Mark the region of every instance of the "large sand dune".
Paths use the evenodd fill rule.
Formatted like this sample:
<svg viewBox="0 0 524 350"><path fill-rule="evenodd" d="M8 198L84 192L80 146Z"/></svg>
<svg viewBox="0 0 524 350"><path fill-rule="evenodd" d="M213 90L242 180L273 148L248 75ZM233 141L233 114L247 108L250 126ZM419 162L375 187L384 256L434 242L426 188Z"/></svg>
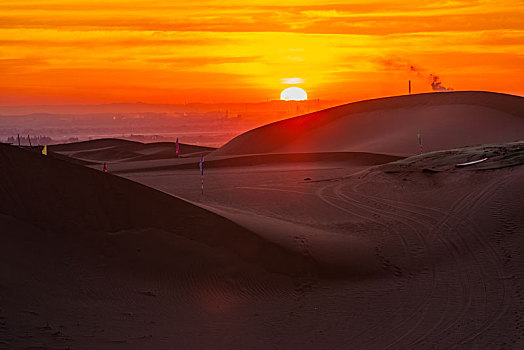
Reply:
<svg viewBox="0 0 524 350"><path fill-rule="evenodd" d="M420 152L416 134L421 131L424 152L487 143L518 141L524 134L524 97L484 92L447 92L391 97L352 103L266 125L240 135L212 154L219 156L245 154L323 152L365 152L401 155L412 155Z"/></svg>
<svg viewBox="0 0 524 350"><path fill-rule="evenodd" d="M235 253L248 261L259 263L264 266L297 272L308 264L306 257L290 252L262 239L255 234L243 229L231 222L184 201L127 180L60 160L50 156L46 157L34 152L22 150L17 148L0 145L1 169L0 193L2 200L0 204L0 212L44 228L76 234L88 234L93 231L98 232L115 233L131 229L157 228L192 240ZM280 259L291 259L283 264L273 262Z"/></svg>

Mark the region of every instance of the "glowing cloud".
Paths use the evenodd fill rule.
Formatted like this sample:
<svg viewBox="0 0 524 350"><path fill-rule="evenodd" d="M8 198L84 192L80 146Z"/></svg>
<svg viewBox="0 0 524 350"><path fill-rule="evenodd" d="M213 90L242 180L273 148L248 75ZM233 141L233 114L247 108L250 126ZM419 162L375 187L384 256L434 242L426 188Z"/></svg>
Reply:
<svg viewBox="0 0 524 350"><path fill-rule="evenodd" d="M300 84L304 83L304 80L300 78L283 78L285 79L281 79L281 83L284 84L289 84L293 85Z"/></svg>
<svg viewBox="0 0 524 350"><path fill-rule="evenodd" d="M222 2L211 0L177 2L162 0L147 3L140 0L70 0L63 2L53 0L23 1L7 0L0 3L0 105L23 104L137 102L161 103L262 101L281 92L282 85L299 85L307 82L307 90L317 98L349 101L405 93L407 79L411 79L416 92L441 91L450 81L456 90L486 90L524 95L521 79L524 74L524 37L524 2L511 0L481 1L349 0L345 1L291 0L284 3L276 0L257 0L246 6L245 1L233 0ZM409 58L415 65L407 66L401 62L378 63L382 58ZM445 86L437 81L428 83L428 74L434 72L443 79ZM427 69L423 74L419 70L419 64Z"/></svg>

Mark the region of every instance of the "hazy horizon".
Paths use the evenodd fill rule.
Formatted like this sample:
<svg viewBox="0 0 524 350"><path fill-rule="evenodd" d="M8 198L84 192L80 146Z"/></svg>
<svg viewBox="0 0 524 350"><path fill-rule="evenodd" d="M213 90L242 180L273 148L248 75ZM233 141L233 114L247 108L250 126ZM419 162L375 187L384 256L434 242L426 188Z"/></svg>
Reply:
<svg viewBox="0 0 524 350"><path fill-rule="evenodd" d="M257 103L210 104L163 104L121 103L90 105L0 106L0 142L14 142L19 134L23 137L21 145L30 144L26 136L33 137L33 144L37 139L48 144L82 141L99 138L120 138L144 142L174 141L178 138L181 142L213 147L218 147L243 132L270 122L320 110L340 104L335 101L273 101Z"/></svg>

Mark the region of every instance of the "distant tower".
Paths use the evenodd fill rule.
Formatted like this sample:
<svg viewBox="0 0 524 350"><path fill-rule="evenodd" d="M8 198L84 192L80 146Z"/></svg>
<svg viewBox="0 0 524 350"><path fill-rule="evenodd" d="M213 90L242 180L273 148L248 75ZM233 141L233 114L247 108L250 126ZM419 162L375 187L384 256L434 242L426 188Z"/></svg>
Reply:
<svg viewBox="0 0 524 350"><path fill-rule="evenodd" d="M408 87L409 93L411 96L411 80L408 81Z"/></svg>

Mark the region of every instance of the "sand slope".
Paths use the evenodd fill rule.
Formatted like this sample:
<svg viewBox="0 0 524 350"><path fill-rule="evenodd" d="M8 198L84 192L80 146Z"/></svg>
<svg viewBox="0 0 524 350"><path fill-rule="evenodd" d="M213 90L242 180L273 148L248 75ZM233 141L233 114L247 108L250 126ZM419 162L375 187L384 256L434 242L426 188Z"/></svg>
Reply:
<svg viewBox="0 0 524 350"><path fill-rule="evenodd" d="M310 314L303 322L293 318L293 325L283 322L287 331L284 343L287 347L322 348L344 348L349 344L356 349L397 348L401 349L452 348L519 348L523 344L521 327L523 288L520 278L523 274L524 256L520 252L524 242L524 218L520 214L524 205L524 142L507 144L497 144L433 152L366 169L348 164L346 168L323 163L296 168L291 164L277 168L266 166L209 169L206 174L206 193L202 199L198 192L199 171L181 170L128 174L133 179L214 208L223 215L255 231L277 234L284 240L296 240L305 249L317 254L327 246L332 258L344 260L350 264L355 252L341 244L335 247L324 244L331 235L368 242L385 275L367 280L329 282L320 278L306 298L306 305L324 310L318 314ZM489 157L487 161L467 167L457 168L456 164ZM289 232L288 227L306 227L301 231ZM272 310L281 308L276 300Z"/></svg>
<svg viewBox="0 0 524 350"><path fill-rule="evenodd" d="M390 97L352 103L266 125L240 135L223 146L212 154L216 156L269 153L338 152L346 151L380 153L400 155L418 154L417 131L421 130L424 152L478 144L517 141L524 135L524 98L516 96L485 92L449 92Z"/></svg>
<svg viewBox="0 0 524 350"><path fill-rule="evenodd" d="M299 255L286 251L229 221L186 202L124 179L37 153L0 144L1 167L0 172L1 179L0 186L0 212L46 229L68 232L88 233L93 231L114 232L131 229L158 228L192 240L233 252L247 260L266 266L292 271L296 268L295 272L308 265L307 260ZM281 258L291 258L285 263L274 263Z"/></svg>
<svg viewBox="0 0 524 350"><path fill-rule="evenodd" d="M205 169L214 169L236 167L271 166L288 166L293 164L300 165L309 165L314 167L318 164L337 166L346 166L350 165L357 166L368 166L382 164L404 158L402 157L383 154L378 154L359 152L322 152L320 153L299 153L277 154L264 154L240 156L231 156L217 157L213 156L205 157L204 162ZM141 172L145 172L149 173L170 170L180 170L184 169L193 170L199 169L200 158L195 158L189 159L186 158L182 159L171 160L167 162L127 162L124 164L111 164L112 172L119 174L123 174Z"/></svg>
<svg viewBox="0 0 524 350"><path fill-rule="evenodd" d="M1 243L0 248L0 344L6 348L157 349L303 348L308 349L343 348L367 349L386 348L411 349L446 348L522 348L524 339L521 322L523 315L524 218L523 143L434 152L366 169L360 166L325 168L326 162L295 169L292 165L287 169L264 166L210 169L206 174L206 194L200 197L198 170L174 170L170 173L137 173L135 180L185 197L223 216L123 179L12 147L0 146ZM334 265L377 262L381 272L358 278L352 273L337 274L335 278L309 274L298 277L267 272L268 268L310 267L309 262L269 243L270 235L279 235L279 242L296 244L306 256L335 258ZM476 159L488 154L490 160L468 168L456 168L454 164ZM354 247L371 248L372 260L354 260L361 252ZM311 174L313 181L304 181L304 174ZM266 257L275 264L265 264Z"/></svg>

